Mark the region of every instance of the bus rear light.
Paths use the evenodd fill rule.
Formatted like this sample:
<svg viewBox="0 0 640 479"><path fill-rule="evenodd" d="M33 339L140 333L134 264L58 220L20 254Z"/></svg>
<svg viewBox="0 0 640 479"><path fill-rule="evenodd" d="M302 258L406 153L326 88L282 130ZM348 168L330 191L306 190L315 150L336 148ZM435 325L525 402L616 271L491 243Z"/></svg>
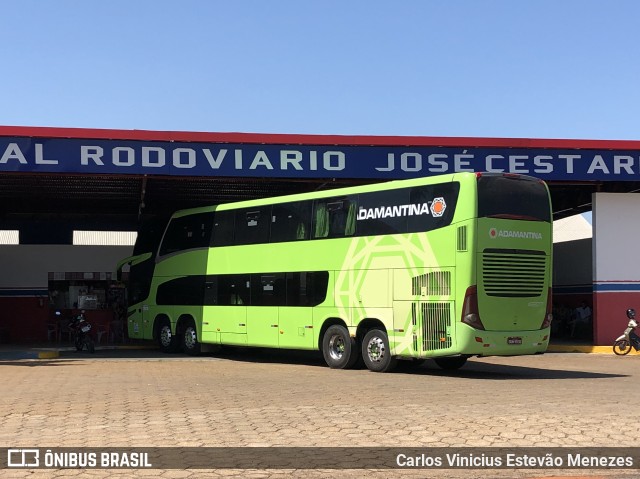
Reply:
<svg viewBox="0 0 640 479"><path fill-rule="evenodd" d="M552 306L552 290L550 287L548 290L548 296L546 309L545 316L540 329L545 329L550 327L553 319Z"/></svg>
<svg viewBox="0 0 640 479"><path fill-rule="evenodd" d="M477 295L477 286L469 286L465 294L462 312L462 317L461 321L475 329L481 330L485 329L481 321L479 313Z"/></svg>
<svg viewBox="0 0 640 479"><path fill-rule="evenodd" d="M483 339L480 337L475 337L475 341L479 343L483 343Z"/></svg>

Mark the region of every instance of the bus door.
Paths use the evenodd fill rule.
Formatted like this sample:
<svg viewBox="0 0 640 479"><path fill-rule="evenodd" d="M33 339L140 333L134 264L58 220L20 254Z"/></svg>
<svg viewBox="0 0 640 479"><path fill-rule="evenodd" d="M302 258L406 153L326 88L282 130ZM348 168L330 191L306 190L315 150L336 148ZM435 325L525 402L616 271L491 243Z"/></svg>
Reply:
<svg viewBox="0 0 640 479"><path fill-rule="evenodd" d="M280 301L279 314L279 347L283 349L316 349L317 345L314 340L313 317L314 307L326 301L329 279L329 273L325 271L317 272L294 272L286 273L285 283L286 291L286 300L284 304ZM276 289L283 283L276 282ZM282 296L282 292L278 291L279 296Z"/></svg>
<svg viewBox="0 0 640 479"><path fill-rule="evenodd" d="M211 320L213 329L220 332L220 344L247 345L247 305L250 304L250 286L249 275L221 275L218 279L218 304L221 306L215 310L214 316Z"/></svg>
<svg viewBox="0 0 640 479"><path fill-rule="evenodd" d="M248 344L253 346L270 347L278 347L279 325L279 315L278 306L286 304L284 281L285 273L271 273L269 274L251 274L251 307L247 309L247 326Z"/></svg>

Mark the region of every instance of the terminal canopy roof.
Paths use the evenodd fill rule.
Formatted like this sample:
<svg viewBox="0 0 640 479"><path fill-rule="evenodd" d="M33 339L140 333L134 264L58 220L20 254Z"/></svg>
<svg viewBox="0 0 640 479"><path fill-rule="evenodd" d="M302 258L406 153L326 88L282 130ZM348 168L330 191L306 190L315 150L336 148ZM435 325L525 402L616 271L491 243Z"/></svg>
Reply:
<svg viewBox="0 0 640 479"><path fill-rule="evenodd" d="M532 175L544 179L550 185L555 219L590 210L592 192L634 192L640 190L640 141L560 140L302 135L166 132L131 130L106 130L0 126L0 229L19 229L32 232L24 237L40 242L45 235L55 240L56 232L70 229L133 230L144 217L165 217L177 209L390 180L463 171L500 171Z"/></svg>

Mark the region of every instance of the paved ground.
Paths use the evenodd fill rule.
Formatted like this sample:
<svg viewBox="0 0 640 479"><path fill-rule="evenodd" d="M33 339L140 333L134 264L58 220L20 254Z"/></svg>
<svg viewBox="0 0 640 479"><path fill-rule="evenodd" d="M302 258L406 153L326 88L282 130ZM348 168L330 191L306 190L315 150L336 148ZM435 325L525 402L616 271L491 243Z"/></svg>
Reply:
<svg viewBox="0 0 640 479"><path fill-rule="evenodd" d="M318 356L241 350L219 357L208 356L197 358L161 355L153 351L103 351L96 354L66 352L58 359L0 361L0 447L122 447L189 446L193 447L254 446L426 447L607 446L636 447L640 434L640 423L636 419L640 358L587 354L551 354L530 357L473 359L460 372L444 373L430 363L416 369L406 368L391 374L374 374L365 370L337 371L326 368ZM344 470L297 470L242 471L229 469L213 471L153 470L140 471L98 470L83 472L89 477L256 477L465 477L539 477L588 475L592 477L640 477L640 471L517 470ZM78 470L30 471L2 470L1 477L81 477Z"/></svg>

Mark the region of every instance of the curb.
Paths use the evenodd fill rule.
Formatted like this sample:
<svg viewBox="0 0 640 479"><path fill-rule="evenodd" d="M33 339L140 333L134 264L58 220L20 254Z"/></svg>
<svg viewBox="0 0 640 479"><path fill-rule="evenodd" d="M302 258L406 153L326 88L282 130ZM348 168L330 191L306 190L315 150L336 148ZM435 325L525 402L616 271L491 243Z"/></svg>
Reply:
<svg viewBox="0 0 640 479"><path fill-rule="evenodd" d="M27 349L23 350L17 349L6 350L4 351L0 350L0 361L31 359L56 359L60 358L62 352L69 351L74 351L75 347L50 348ZM156 345L145 345L142 344L138 345L97 346L95 351L116 350L145 350L158 348Z"/></svg>
<svg viewBox="0 0 640 479"><path fill-rule="evenodd" d="M71 350L75 348L66 348L48 349L18 350L0 351L0 361L31 359L55 359L59 358L62 351ZM596 354L603 354L614 355L613 351L611 346L568 345L549 345L546 353L573 353ZM143 350L156 349L156 345L148 345L140 344L138 345L124 345L97 347L96 351L105 350ZM635 355L640 356L640 352L633 350L627 355Z"/></svg>
<svg viewBox="0 0 640 479"><path fill-rule="evenodd" d="M613 351L612 346L601 346L579 345L549 345L546 352L563 353L579 353L602 354L609 354L614 355ZM627 355L640 355L640 352L633 350Z"/></svg>
<svg viewBox="0 0 640 479"><path fill-rule="evenodd" d="M60 354L59 350L50 350L46 351L14 351L0 352L0 360L12 360L35 359L55 359L59 358Z"/></svg>

